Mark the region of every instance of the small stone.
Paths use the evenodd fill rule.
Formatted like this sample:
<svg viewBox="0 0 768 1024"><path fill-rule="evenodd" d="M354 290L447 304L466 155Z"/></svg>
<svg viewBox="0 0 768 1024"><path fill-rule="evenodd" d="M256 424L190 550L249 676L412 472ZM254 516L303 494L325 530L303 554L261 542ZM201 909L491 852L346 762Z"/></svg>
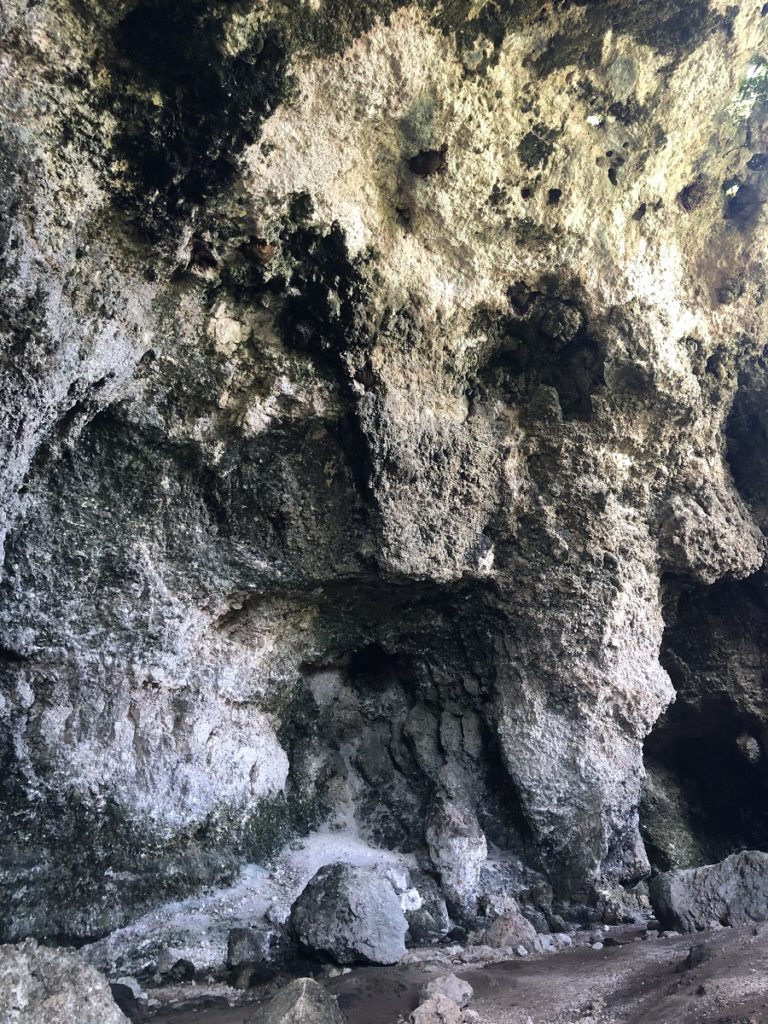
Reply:
<svg viewBox="0 0 768 1024"><path fill-rule="evenodd" d="M532 946L536 943L537 935L535 930L528 920L524 917L517 906L510 908L489 926L485 935L485 943L490 946L496 948L521 945Z"/></svg>
<svg viewBox="0 0 768 1024"><path fill-rule="evenodd" d="M170 968L166 973L166 979L176 982L184 982L194 979L196 969L193 963L187 959L180 958L174 962Z"/></svg>
<svg viewBox="0 0 768 1024"><path fill-rule="evenodd" d="M411 1014L409 1020L411 1024L462 1024L462 1014L458 1005L446 996L438 992L432 997L420 1004Z"/></svg>
<svg viewBox="0 0 768 1024"><path fill-rule="evenodd" d="M148 998L137 979L131 976L122 976L116 980L115 984L120 984L129 988L135 999L144 1001Z"/></svg>
<svg viewBox="0 0 768 1024"><path fill-rule="evenodd" d="M244 963L260 963L267 959L269 951L269 937L257 929L245 927L238 927L230 930L228 937L228 944L227 961L230 966L234 967Z"/></svg>
<svg viewBox="0 0 768 1024"><path fill-rule="evenodd" d="M118 1008L129 1017L132 1017L139 1012L139 1000L132 987L125 983L125 978L109 984L112 997Z"/></svg>
<svg viewBox="0 0 768 1024"><path fill-rule="evenodd" d="M595 950L601 950L604 948L604 944L601 942L594 942L591 947Z"/></svg>
<svg viewBox="0 0 768 1024"><path fill-rule="evenodd" d="M454 974L447 974L431 980L422 987L420 997L423 1002L440 993L452 1000L461 1008L467 1007L473 997L474 993L472 986L464 980L459 978Z"/></svg>
<svg viewBox="0 0 768 1024"><path fill-rule="evenodd" d="M523 945L519 945L516 949L516 952L518 956L524 957L528 955L528 950Z"/></svg>

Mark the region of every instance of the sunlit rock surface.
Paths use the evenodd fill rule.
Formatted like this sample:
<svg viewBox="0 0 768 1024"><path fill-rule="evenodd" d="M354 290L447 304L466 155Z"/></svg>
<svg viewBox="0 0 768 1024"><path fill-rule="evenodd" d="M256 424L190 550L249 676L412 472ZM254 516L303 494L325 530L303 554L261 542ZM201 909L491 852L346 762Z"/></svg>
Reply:
<svg viewBox="0 0 768 1024"><path fill-rule="evenodd" d="M539 921L633 885L650 871L731 853L717 807L753 798L740 783L702 810L695 757L676 757L676 736L719 737L747 778L765 786L766 701L754 684L765 661L764 532L768 519L765 270L768 175L768 19L760 3L674 2L530 4L309 2L133 4L0 1L2 443L0 521L5 542L0 596L1 936L96 939L167 900L234 880L244 863L265 865L294 837L339 823L373 851L398 850L423 872L450 871L448 903L470 918L494 902L481 864L433 863L432 850L484 849L507 890ZM653 781L639 824L647 736ZM426 834L449 806L457 834ZM689 651L677 625L691 620L703 642ZM768 821L749 833L750 846L768 845ZM734 623L734 601L752 610Z"/></svg>

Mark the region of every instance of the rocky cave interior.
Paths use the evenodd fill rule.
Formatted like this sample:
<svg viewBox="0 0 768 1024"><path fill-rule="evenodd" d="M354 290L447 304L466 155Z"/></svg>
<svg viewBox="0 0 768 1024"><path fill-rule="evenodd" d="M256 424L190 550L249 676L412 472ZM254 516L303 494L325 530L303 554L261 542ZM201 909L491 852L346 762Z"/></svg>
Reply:
<svg viewBox="0 0 768 1024"><path fill-rule="evenodd" d="M111 979L231 978L231 929L248 929L259 949L252 985L295 961L328 958L301 931L299 907L317 875L341 862L387 879L401 904L407 946L506 942L514 919L541 937L649 920L652 878L768 848L768 309L768 4L714 0L486 0L236 0L0 0L0 438L0 826L0 942L71 948Z"/></svg>

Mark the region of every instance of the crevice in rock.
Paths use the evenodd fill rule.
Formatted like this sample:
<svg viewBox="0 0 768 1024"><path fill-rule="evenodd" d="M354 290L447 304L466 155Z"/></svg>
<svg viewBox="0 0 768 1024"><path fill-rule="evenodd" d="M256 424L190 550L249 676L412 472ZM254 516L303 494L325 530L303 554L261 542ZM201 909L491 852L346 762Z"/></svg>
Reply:
<svg viewBox="0 0 768 1024"><path fill-rule="evenodd" d="M741 375L740 385L733 402L726 426L727 458L737 489L763 532L768 536L768 400L768 385L766 381L765 356L750 370Z"/></svg>

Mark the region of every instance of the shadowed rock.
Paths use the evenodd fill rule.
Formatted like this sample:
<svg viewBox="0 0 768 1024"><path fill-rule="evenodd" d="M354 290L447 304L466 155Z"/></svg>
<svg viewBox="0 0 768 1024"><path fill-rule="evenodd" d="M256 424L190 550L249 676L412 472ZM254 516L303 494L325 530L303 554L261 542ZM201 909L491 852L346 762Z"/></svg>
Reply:
<svg viewBox="0 0 768 1024"><path fill-rule="evenodd" d="M737 925L768 920L768 853L757 851L744 851L728 857L720 863L697 868L672 870L658 875L651 883L650 892L653 907L661 923L667 928L683 931L694 931L717 925Z"/></svg>

